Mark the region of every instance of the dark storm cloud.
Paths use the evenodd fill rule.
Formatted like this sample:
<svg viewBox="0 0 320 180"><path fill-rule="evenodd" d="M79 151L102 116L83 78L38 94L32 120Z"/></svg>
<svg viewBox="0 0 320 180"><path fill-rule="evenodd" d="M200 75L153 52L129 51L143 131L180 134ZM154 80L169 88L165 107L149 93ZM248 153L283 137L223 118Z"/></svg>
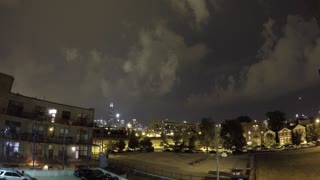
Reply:
<svg viewBox="0 0 320 180"><path fill-rule="evenodd" d="M277 1L262 0L258 1L248 0L244 3L222 0L174 0L154 1L144 0L134 1L128 0L92 1L74 0L62 1L0 1L0 40L0 71L15 76L14 91L26 95L79 106L96 108L97 117L105 117L107 104L112 100L124 117L141 119L145 121L158 118L197 119L214 107L235 102L252 101L276 97L315 84L316 78L313 68L320 65L316 58L319 54L319 30L315 20L311 18L305 19L285 11L277 14L289 14L285 26L282 19L264 14L272 14ZM279 34L274 31L279 27L283 28L283 33ZM259 43L260 37L264 37L264 43ZM196 111L193 107L199 107L200 111ZM262 8L269 13L260 12Z"/></svg>
<svg viewBox="0 0 320 180"><path fill-rule="evenodd" d="M254 101L276 97L300 90L304 88L316 85L320 79L316 69L320 66L320 62L318 58L320 54L320 43L319 28L316 19L303 19L302 17L289 15L287 19L287 24L284 25L282 36L277 38L273 32L274 20L270 19L264 24L262 35L265 39L265 41L258 53L259 61L249 66L244 68L242 72L237 76L241 77L236 80L235 76L230 75L225 81L229 82L223 87L218 83L213 85L212 90L205 94L193 95L187 99L190 104L202 104L206 102L210 104L217 105L234 103L240 101Z"/></svg>
<svg viewBox="0 0 320 180"><path fill-rule="evenodd" d="M162 97L171 92L175 85L179 80L179 71L183 71L181 66L189 66L200 61L208 53L208 49L204 43L187 43L183 36L170 29L168 16L181 14L172 7L171 1L147 3L142 1L136 2L129 1L117 3L113 1L97 1L89 4L84 1L54 1L50 2L36 1L15 1L15 3L3 3L3 8L9 11L11 26L5 27L5 33L0 36L5 37L9 36L7 56L1 58L2 65L0 71L15 76L14 91L30 96L87 107L91 106L100 109L105 108L111 99L123 104L123 109L130 107L143 100L153 102L152 98ZM188 2L193 10L189 12L195 25L200 23L209 16L205 6L204 2ZM169 14L160 12L160 10L173 8ZM95 107L103 103L104 107ZM14 33L10 33L11 29L15 29ZM139 8L145 8L142 13ZM7 17L2 21L8 21Z"/></svg>

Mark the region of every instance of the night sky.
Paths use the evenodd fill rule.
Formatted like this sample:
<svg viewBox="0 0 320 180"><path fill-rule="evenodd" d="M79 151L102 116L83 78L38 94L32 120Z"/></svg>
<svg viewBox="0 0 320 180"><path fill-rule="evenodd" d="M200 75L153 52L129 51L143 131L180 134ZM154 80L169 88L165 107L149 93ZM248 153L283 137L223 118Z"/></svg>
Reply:
<svg viewBox="0 0 320 180"><path fill-rule="evenodd" d="M303 1L299 0L119 0L94 1L70 0L40 1L0 0L0 71L15 77L13 91L24 95L72 105L95 109L96 118L106 118L109 103L114 102L116 112L121 113L121 119L136 119L146 125L151 120L167 118L179 121L197 121L206 116L218 121L234 118L241 115L248 115L257 120L265 119L265 112L281 109L290 119L297 113L311 114L320 111L320 77L318 73L320 66L320 38L319 15L320 3L316 0Z"/></svg>

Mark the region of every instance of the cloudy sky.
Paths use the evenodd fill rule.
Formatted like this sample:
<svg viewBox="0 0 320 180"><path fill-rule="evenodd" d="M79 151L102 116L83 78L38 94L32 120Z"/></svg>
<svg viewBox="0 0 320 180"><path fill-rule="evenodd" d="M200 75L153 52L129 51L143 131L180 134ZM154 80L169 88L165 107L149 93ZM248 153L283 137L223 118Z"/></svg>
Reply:
<svg viewBox="0 0 320 180"><path fill-rule="evenodd" d="M254 119L264 119L267 111L280 110L286 112L288 117L293 117L296 112L310 114L320 111L320 78L318 72L320 65L320 37L319 16L320 4L315 0L240 0L123 0L93 1L71 0L44 1L2 0L0 4L0 72L15 76L13 91L25 95L73 105L96 109L96 118L106 118L109 103L113 101L116 109L125 120L135 118L146 125L150 120L167 118L178 120L198 121L203 117L211 117L219 121L247 114Z"/></svg>

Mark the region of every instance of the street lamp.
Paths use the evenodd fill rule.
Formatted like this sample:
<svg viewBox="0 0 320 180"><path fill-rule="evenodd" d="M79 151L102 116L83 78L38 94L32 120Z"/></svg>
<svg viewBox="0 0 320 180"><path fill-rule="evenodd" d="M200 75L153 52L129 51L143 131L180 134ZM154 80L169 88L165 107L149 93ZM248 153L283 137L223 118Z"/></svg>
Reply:
<svg viewBox="0 0 320 180"><path fill-rule="evenodd" d="M261 146L264 142L264 131L261 131Z"/></svg>
<svg viewBox="0 0 320 180"><path fill-rule="evenodd" d="M49 113L51 116L51 122L54 123L55 121L55 119L57 111L56 109L49 109Z"/></svg>

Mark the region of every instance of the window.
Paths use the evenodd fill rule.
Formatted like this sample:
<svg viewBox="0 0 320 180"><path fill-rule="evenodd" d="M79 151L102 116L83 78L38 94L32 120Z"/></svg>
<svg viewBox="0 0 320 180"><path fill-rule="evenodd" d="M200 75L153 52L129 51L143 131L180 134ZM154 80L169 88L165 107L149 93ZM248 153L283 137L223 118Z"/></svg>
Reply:
<svg viewBox="0 0 320 180"><path fill-rule="evenodd" d="M22 114L23 112L23 103L17 101L11 100L10 100L8 105L7 114L20 117L24 114Z"/></svg>
<svg viewBox="0 0 320 180"><path fill-rule="evenodd" d="M66 120L70 120L71 114L71 112L69 111L62 111L62 119Z"/></svg>
<svg viewBox="0 0 320 180"><path fill-rule="evenodd" d="M7 172L3 175L7 176L20 177L17 173L11 172Z"/></svg>
<svg viewBox="0 0 320 180"><path fill-rule="evenodd" d="M68 133L68 129L67 128L63 129L65 128L61 128L60 130L60 134L62 137L64 133L65 134L67 135Z"/></svg>
<svg viewBox="0 0 320 180"><path fill-rule="evenodd" d="M87 146L80 146L79 149L79 155L82 156L87 156L87 148L88 150Z"/></svg>
<svg viewBox="0 0 320 180"><path fill-rule="evenodd" d="M42 155L42 148L43 148L41 144L35 144L35 154L38 155Z"/></svg>
<svg viewBox="0 0 320 180"><path fill-rule="evenodd" d="M54 136L54 127L50 127L49 130L49 134L50 136Z"/></svg>
<svg viewBox="0 0 320 180"><path fill-rule="evenodd" d="M16 135L17 132L18 134L21 128L21 122L16 121L12 121L6 120L5 123L4 135L7 136L11 136L11 137Z"/></svg>
<svg viewBox="0 0 320 180"><path fill-rule="evenodd" d="M37 118L44 118L45 114L46 108L42 106L35 106L35 110L34 111L36 119Z"/></svg>
<svg viewBox="0 0 320 180"><path fill-rule="evenodd" d="M44 134L43 131L44 129L42 125L36 125L35 127L36 135L43 135Z"/></svg>
<svg viewBox="0 0 320 180"><path fill-rule="evenodd" d="M82 129L78 129L77 132L77 140L80 141L84 141L88 140L88 136L87 132L88 134L87 130Z"/></svg>
<svg viewBox="0 0 320 180"><path fill-rule="evenodd" d="M78 120L82 122L84 121L88 121L90 116L88 114L80 113L77 115Z"/></svg>
<svg viewBox="0 0 320 180"><path fill-rule="evenodd" d="M4 155L7 157L12 156L14 153L19 152L19 142L14 142L6 141L8 142L4 142Z"/></svg>

